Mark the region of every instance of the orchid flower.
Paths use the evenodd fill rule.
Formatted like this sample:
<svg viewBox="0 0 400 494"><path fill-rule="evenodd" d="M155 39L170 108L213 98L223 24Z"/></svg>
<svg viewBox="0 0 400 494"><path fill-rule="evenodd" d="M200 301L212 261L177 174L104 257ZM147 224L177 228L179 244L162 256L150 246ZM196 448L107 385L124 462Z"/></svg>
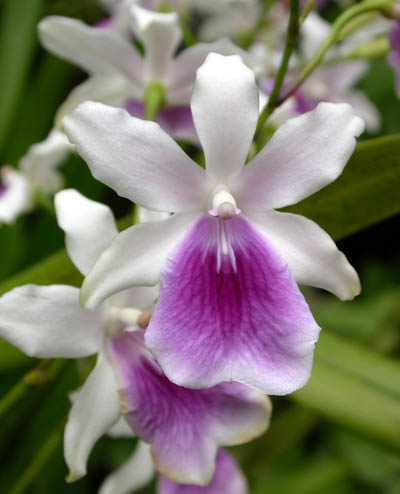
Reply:
<svg viewBox="0 0 400 494"><path fill-rule="evenodd" d="M265 396L243 385L223 384L204 391L186 390L169 382L145 347L142 327L146 327L159 287L136 287L111 297L96 311L82 310L78 303L78 288L60 285L44 286L26 285L10 291L0 299L0 335L29 355L42 358L78 358L98 353L96 365L75 399L69 415L64 438L64 455L70 470L69 480L74 481L86 474L86 461L95 442L121 418L121 411L118 388L124 399L124 413L133 430L146 441L152 443L152 451L159 470L174 480L205 485L210 481L214 471L216 452L219 446L240 444L262 434L268 426L271 410L270 402ZM117 234L114 217L108 207L87 199L71 188L57 194L55 200L58 220L66 235L66 247L72 261L83 274L87 273L99 255ZM197 437L196 449L189 437ZM112 367L113 361L118 379ZM169 413L161 414L162 408Z"/></svg>
<svg viewBox="0 0 400 494"><path fill-rule="evenodd" d="M247 483L238 465L232 456L225 449L220 448L217 455L216 462L216 468L214 476L211 482L205 487L200 486L176 483L159 474L156 490L157 494L217 494L221 493L238 494L247 494ZM130 494L143 487L150 482L154 475L154 462L152 458L149 445L140 440L133 454L118 470L109 475L100 487L99 494Z"/></svg>
<svg viewBox="0 0 400 494"><path fill-rule="evenodd" d="M0 170L1 179L0 190L0 223L13 223L19 216L32 210L35 203L34 197L37 190L47 195L51 195L62 187L63 179L57 168L62 162L72 147L65 135L54 129L42 143L32 145L21 159L17 169L4 165Z"/></svg>
<svg viewBox="0 0 400 494"><path fill-rule="evenodd" d="M51 52L72 62L89 72L90 78L74 89L59 110L56 119L56 126L61 127L61 119L80 103L89 99L116 106L125 106L136 116L143 117L146 89L153 84L158 84L165 93L165 106L158 114L157 119L166 131L177 137L197 142L189 105L196 71L211 51L226 54L246 54L227 39L223 39L211 44L200 43L183 51L174 57L181 40L181 31L178 14L174 13L165 14L152 12L134 5L130 10L132 18L132 28L144 46L145 53L144 58L130 42L111 30L91 27L80 21L64 17L48 17L39 23L39 35L43 45Z"/></svg>
<svg viewBox="0 0 400 494"><path fill-rule="evenodd" d="M86 278L81 290L81 300L84 306L94 308L110 295L131 286L157 284L161 276L161 293L146 335L146 343L169 379L180 386L203 389L232 379L252 386L268 394L290 393L307 383L311 370L314 345L318 338L319 329L295 281L329 290L343 299L351 299L361 291L357 274L329 236L314 223L304 217L272 210L299 202L334 180L340 175L355 146L357 136L363 131L363 123L346 104L322 103L313 111L290 120L280 127L264 149L244 167L258 120L258 92L253 72L244 65L239 56L225 57L211 53L198 71L191 106L196 128L205 153L206 171L192 161L156 123L136 119L123 110L87 101L63 120L67 134L95 177L114 189L117 193L151 210L176 213L165 220L131 227L119 234L98 260Z"/></svg>
<svg viewBox="0 0 400 494"><path fill-rule="evenodd" d="M369 100L362 91L353 87L365 76L369 69L369 62L360 60L351 60L324 67L319 67L314 72L296 93L293 99L293 108L297 115L311 110L316 107L319 102L326 101L345 103L352 105L356 114L364 120L367 131L374 132L379 130L381 123L380 115L377 109ZM301 45L304 56L311 57L329 34L331 27L329 23L324 20L315 13L311 13L307 18L302 29L302 41ZM350 53L352 49L375 36L382 28L382 23L368 30L364 28L361 32L354 35L344 41L340 47L330 51L331 54L340 53Z"/></svg>
<svg viewBox="0 0 400 494"><path fill-rule="evenodd" d="M12 290L0 298L0 335L28 355L40 358L79 358L98 353L96 366L73 401L64 435L64 455L70 471L69 480L74 481L86 474L86 462L93 445L121 416L121 412L116 380L107 355L106 341L119 331L128 328L132 330L140 324L144 324L148 317L145 311L152 307L158 293L158 287L139 287L111 297L96 311L83 311L79 304L79 289L71 286L59 285L46 286L26 285ZM71 189L58 192L55 200L58 222L65 232L67 250L76 267L84 274L88 272L101 252L105 249L118 232L114 218L108 207L88 199Z"/></svg>

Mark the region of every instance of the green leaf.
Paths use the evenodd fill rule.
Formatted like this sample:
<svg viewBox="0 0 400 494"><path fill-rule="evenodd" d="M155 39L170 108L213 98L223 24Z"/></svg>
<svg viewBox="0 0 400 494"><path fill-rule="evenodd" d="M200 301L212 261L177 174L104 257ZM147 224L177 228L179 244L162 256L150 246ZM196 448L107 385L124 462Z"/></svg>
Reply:
<svg viewBox="0 0 400 494"><path fill-rule="evenodd" d="M321 345L317 343L317 350L311 378L308 384L303 388L290 396L292 400L323 416L332 421L377 441L400 452L400 397L397 392L397 386L400 374L400 364L390 362L385 358L361 348L356 353L354 347L349 351L352 344L343 341L339 349L327 344L327 340L321 339ZM360 363L367 365L367 361L371 366L358 368ZM329 352L333 354L331 358L326 358ZM346 361L354 357L355 361Z"/></svg>
<svg viewBox="0 0 400 494"><path fill-rule="evenodd" d="M287 211L304 215L315 221L336 240L343 238L399 213L400 209L399 193L400 183L400 134L373 139L359 143L354 153L341 176L338 180L300 203L287 209Z"/></svg>
<svg viewBox="0 0 400 494"><path fill-rule="evenodd" d="M2 20L0 27L0 142L0 148L2 148L6 140L10 125L15 113L15 108L22 93L33 57L38 46L36 27L41 17L44 4L44 0L6 0L3 5Z"/></svg>

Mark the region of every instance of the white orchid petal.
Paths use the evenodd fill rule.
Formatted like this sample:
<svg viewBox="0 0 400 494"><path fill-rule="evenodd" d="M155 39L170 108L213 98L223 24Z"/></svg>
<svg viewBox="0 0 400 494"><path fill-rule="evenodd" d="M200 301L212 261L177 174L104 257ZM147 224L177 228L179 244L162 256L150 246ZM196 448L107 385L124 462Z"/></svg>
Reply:
<svg viewBox="0 0 400 494"><path fill-rule="evenodd" d="M246 67L238 55L226 57L211 52L207 57L206 61L199 69L194 87L191 108L196 129L205 153L207 171L218 181L226 182L227 178L239 171L244 166L256 128L258 118L259 98L254 73Z"/></svg>
<svg viewBox="0 0 400 494"><path fill-rule="evenodd" d="M63 183L63 176L56 170L67 157L72 150L72 146L64 133L56 129L52 129L44 141L32 145L21 159L19 163L20 168L33 186L38 188L43 191L50 194L61 188Z"/></svg>
<svg viewBox="0 0 400 494"><path fill-rule="evenodd" d="M64 456L70 471L68 479L72 482L77 480L86 474L86 465L90 452L97 440L109 430L119 419L121 412L116 379L112 368L105 354L100 353L95 367L87 379L74 402L69 414L64 436Z"/></svg>
<svg viewBox="0 0 400 494"><path fill-rule="evenodd" d="M155 473L154 465L150 450L150 446L140 440L132 456L117 470L107 477L101 486L98 494L130 494L145 486L150 483Z"/></svg>
<svg viewBox="0 0 400 494"><path fill-rule="evenodd" d="M0 336L4 338L28 355L41 358L77 358L87 356L98 351L103 337L99 317L95 312L85 311L79 306L79 290L74 287L59 285L46 286L24 285L7 293L0 298Z"/></svg>
<svg viewBox="0 0 400 494"><path fill-rule="evenodd" d="M242 210L263 211L282 207L296 203L321 189L338 178L356 146L356 139L364 129L364 122L355 115L351 106L346 104L320 103L315 110L288 120L277 130L271 139L261 151L243 170L235 179L231 186L238 204Z"/></svg>
<svg viewBox="0 0 400 494"><path fill-rule="evenodd" d="M51 52L77 65L92 74L101 75L119 74L125 76L131 83L141 87L143 74L143 62L140 55L133 45L111 30L92 27L78 20L60 16L51 16L42 20L39 24L39 36L43 46Z"/></svg>
<svg viewBox="0 0 400 494"><path fill-rule="evenodd" d="M209 184L204 170L187 156L171 137L166 134L156 123L131 117L125 110L108 107L99 103L87 102L82 104L64 119L64 128L71 141L75 144L78 152L88 164L94 177L113 188L119 195L150 209L162 211L178 212L197 211L203 207Z"/></svg>
<svg viewBox="0 0 400 494"><path fill-rule="evenodd" d="M357 274L342 252L338 250L331 237L314 222L302 216L288 213L271 211L264 213L251 213L247 216L261 232L272 242L276 249L289 265L295 279L301 284L314 286L330 291L343 300L350 300L360 293L360 282Z"/></svg>
<svg viewBox="0 0 400 494"><path fill-rule="evenodd" d="M195 219L196 214L177 214L165 220L135 225L120 233L114 240L109 247L100 257L92 270L86 278L81 289L81 301L84 306L93 308L97 306L108 296L135 285L154 285L158 283L161 270L166 261L168 254L181 240Z"/></svg>
<svg viewBox="0 0 400 494"><path fill-rule="evenodd" d="M112 75L97 75L89 78L81 84L75 87L69 94L67 98L58 109L55 119L55 126L61 129L63 118L81 103L88 100L100 102L109 105L118 107L122 106L129 99L136 99L140 100L144 97L144 93L143 89L129 83L127 79L114 74Z"/></svg>
<svg viewBox="0 0 400 494"><path fill-rule="evenodd" d="M2 186L0 190L0 226L2 223L13 224L20 215L30 211L33 207L32 190L30 185L25 175L21 173L9 166L4 166L0 169L0 173L2 181Z"/></svg>
<svg viewBox="0 0 400 494"><path fill-rule="evenodd" d="M179 17L177 13L166 13L152 12L137 5L132 5L131 10L134 30L142 41L144 45L145 52L146 76L148 82L164 82L167 80L174 54L181 40L181 30L179 21Z"/></svg>
<svg viewBox="0 0 400 494"><path fill-rule="evenodd" d="M66 189L55 195L55 205L58 223L64 231L66 235L65 240L68 253L71 259L79 270L85 275L90 271L99 256L109 245L118 232L113 213L108 206L88 199L77 191L73 189Z"/></svg>

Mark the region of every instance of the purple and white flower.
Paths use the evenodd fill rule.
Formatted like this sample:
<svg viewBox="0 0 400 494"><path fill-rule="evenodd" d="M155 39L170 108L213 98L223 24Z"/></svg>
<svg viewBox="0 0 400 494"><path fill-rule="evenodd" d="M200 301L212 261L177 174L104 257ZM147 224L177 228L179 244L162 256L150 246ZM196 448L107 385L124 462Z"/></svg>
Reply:
<svg viewBox="0 0 400 494"><path fill-rule="evenodd" d="M326 232L304 217L273 210L297 203L327 185L340 175L365 125L348 104L322 103L313 111L290 120L280 127L266 146L251 162L244 166L258 121L258 92L253 72L246 67L238 56L225 57L212 53L198 72L191 105L196 128L205 153L206 171L192 160L157 124L133 118L122 110L87 101L63 120L67 134L79 153L87 162L94 176L125 197L151 210L175 213L166 220L134 226L119 234L98 260L86 278L81 291L81 302L88 307L96 307L111 294L135 285L154 285L161 279L161 293L146 336L146 343L169 379L179 385L192 388L203 388L234 380L253 386L268 394L287 394L304 385L310 376L314 345L318 338L319 329L295 281L329 290L344 300L353 298L361 290L357 274Z"/></svg>
<svg viewBox="0 0 400 494"><path fill-rule="evenodd" d="M3 166L0 170L1 177L0 192L0 225L4 223L11 224L21 215L32 210L35 204L34 197L35 192L39 191L47 195L52 195L63 186L63 177L57 169L67 155L72 147L64 134L56 130L52 130L46 139L40 143L32 145L18 163L18 169L7 166Z"/></svg>
<svg viewBox="0 0 400 494"><path fill-rule="evenodd" d="M165 130L176 137L198 142L190 112L189 104L196 71L211 51L224 54L241 54L246 58L246 53L227 39L222 39L214 43L199 43L174 56L181 41L181 31L178 14L174 13L165 14L146 10L134 4L130 9L130 21L133 32L143 44L146 55L142 56L132 43L111 29L100 29L89 26L78 20L65 17L48 17L39 23L39 34L42 44L51 52L79 66L90 74L89 78L74 89L58 111L56 118L56 126L61 127L61 119L83 101L92 100L115 106L124 106L136 116L143 117L146 89L153 83L161 84L165 91L165 106L158 115L158 120Z"/></svg>
<svg viewBox="0 0 400 494"><path fill-rule="evenodd" d="M94 444L122 416L117 389L117 382L107 354L106 340L125 328L135 329L143 312L151 309L158 294L158 287L138 287L111 297L97 311L84 311L79 304L79 288L63 285L40 286L34 285L25 285L12 290L0 298L0 335L28 355L40 358L79 358L98 353L97 364L76 396L69 415L64 437L64 455L70 471L69 480L74 481L86 474L87 459ZM117 234L117 230L114 218L108 207L87 199L71 188L56 194L56 206L58 221L66 234L66 246L71 259L79 270L84 274L88 272L100 254Z"/></svg>
<svg viewBox="0 0 400 494"><path fill-rule="evenodd" d="M299 114L309 111L316 107L319 102L327 101L339 103L349 103L354 109L355 114L362 118L368 131L375 132L379 130L381 123L380 113L361 90L355 89L356 84L366 75L369 69L369 61L361 60L350 60L333 64L330 66L317 68L314 72L299 89L293 98L294 102L293 108ZM332 26L313 11L307 18L302 29L301 47L302 53L306 58L310 58L317 50L328 35ZM380 22L363 28L344 40L342 44L329 51L330 56L347 55L363 43L371 40L387 26L386 22Z"/></svg>

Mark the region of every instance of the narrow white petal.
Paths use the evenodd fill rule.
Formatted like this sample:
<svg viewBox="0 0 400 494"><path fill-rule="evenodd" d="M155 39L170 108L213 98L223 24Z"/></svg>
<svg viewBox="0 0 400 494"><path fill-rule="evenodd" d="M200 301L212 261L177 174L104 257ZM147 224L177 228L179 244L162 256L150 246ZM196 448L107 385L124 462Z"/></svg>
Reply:
<svg viewBox="0 0 400 494"><path fill-rule="evenodd" d="M311 112L290 119L281 126L262 150L243 170L234 180L231 186L240 209L245 210L263 211L282 207L296 203L321 189L338 178L355 148L357 138L364 129L364 122L355 115L351 106L346 104L320 103L316 109Z"/></svg>
<svg viewBox="0 0 400 494"><path fill-rule="evenodd" d="M109 105L118 107L122 106L129 99L135 99L142 100L144 96L143 89L131 84L126 78L114 74L110 75L101 75L93 76L74 88L69 94L67 98L58 109L55 119L55 126L61 129L63 118L81 103L88 100L100 102Z"/></svg>
<svg viewBox="0 0 400 494"><path fill-rule="evenodd" d="M244 166L256 128L258 118L259 98L254 73L246 67L238 55L226 57L211 52L207 57L206 61L198 70L193 92L191 107L194 121L197 132L205 153L207 171L215 178L216 182L226 183L227 178L239 171Z"/></svg>
<svg viewBox="0 0 400 494"><path fill-rule="evenodd" d="M179 17L177 13L165 13L153 12L135 5L131 9L134 30L143 43L145 52L146 78L147 82L166 82L170 71L173 56L181 40L181 30L179 22Z"/></svg>
<svg viewBox="0 0 400 494"><path fill-rule="evenodd" d="M70 139L76 146L77 151L87 162L94 177L114 189L119 195L150 209L162 211L178 212L195 211L203 208L209 186L205 171L187 156L173 139L164 132L158 124L132 117L125 110L106 106L99 103L87 102L82 104L63 120L65 130Z"/></svg>
<svg viewBox="0 0 400 494"><path fill-rule="evenodd" d="M154 466L150 451L150 445L143 442L139 441L137 448L129 459L117 470L107 477L101 486L98 494L130 494L145 486L150 483L155 473Z"/></svg>
<svg viewBox="0 0 400 494"><path fill-rule="evenodd" d="M100 29L86 25L81 21L66 17L56 16L51 16L42 20L39 24L39 36L43 46L51 52L79 66L91 74L102 75L120 74L126 77L131 83L141 87L143 74L143 64L141 56L134 46L116 33L108 29Z"/></svg>
<svg viewBox="0 0 400 494"><path fill-rule="evenodd" d="M19 167L24 173L32 185L49 194L53 193L61 188L63 183L63 177L57 170L72 150L72 146L64 133L56 129L52 129L44 141L32 145L21 159L19 163Z"/></svg>
<svg viewBox="0 0 400 494"><path fill-rule="evenodd" d="M87 356L98 351L103 337L103 333L100 325L100 318L95 312L85 311L79 306L79 290L74 287L59 285L44 286L24 285L7 293L0 298L0 336L4 338L28 355L41 358L77 358Z"/></svg>
<svg viewBox="0 0 400 494"><path fill-rule="evenodd" d="M0 173L2 182L2 190L0 190L0 226L2 223L11 224L22 214L30 211L33 206L32 189L25 175L21 173L9 166L4 166L0 169Z"/></svg>
<svg viewBox="0 0 400 494"><path fill-rule="evenodd" d="M276 249L287 262L297 282L325 289L333 293L343 300L350 300L360 293L360 282L357 274L344 255L336 246L331 237L314 222L302 216L293 214L270 211L265 213L251 213L247 216L261 232L272 242Z"/></svg>
<svg viewBox="0 0 400 494"><path fill-rule="evenodd" d="M55 205L58 223L65 233L66 248L71 259L82 274L86 275L93 266L99 256L110 244L118 232L113 213L108 206L88 199L77 191L73 189L66 189L56 194L55 199Z"/></svg>
<svg viewBox="0 0 400 494"><path fill-rule="evenodd" d="M179 242L183 237L195 218L196 214L178 214L162 221L150 222L133 226L119 234L104 253L100 257L92 270L85 279L81 291L81 303L87 307L96 307L108 296L135 285L154 285L158 283L161 270L166 261L168 254Z"/></svg>
<svg viewBox="0 0 400 494"><path fill-rule="evenodd" d="M106 433L119 419L121 412L116 379L112 368L105 354L100 353L95 367L87 379L74 402L69 414L64 436L64 456L70 471L68 478L70 482L76 481L86 474L86 464L92 448L99 438Z"/></svg>

